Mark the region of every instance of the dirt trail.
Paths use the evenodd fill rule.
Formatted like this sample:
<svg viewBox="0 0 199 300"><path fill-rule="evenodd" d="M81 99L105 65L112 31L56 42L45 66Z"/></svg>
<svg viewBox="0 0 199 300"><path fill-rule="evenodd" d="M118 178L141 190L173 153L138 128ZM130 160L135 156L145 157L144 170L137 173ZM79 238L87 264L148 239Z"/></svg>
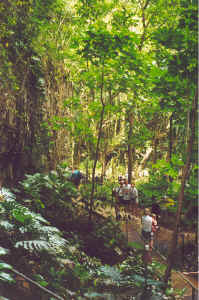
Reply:
<svg viewBox="0 0 199 300"><path fill-rule="evenodd" d="M173 270L172 269L171 279L172 285L174 289L177 289L181 291L185 288L186 290L184 296L180 298L177 299L181 300L179 299L187 300L192 299L192 289L191 284L198 288L198 281L196 277L188 276L186 274L186 277L183 273ZM123 232L127 234L127 230L128 232L128 240L134 242L138 242L143 243L142 239L141 238L141 224L140 217L137 218L133 217L131 221L129 221L127 226L125 221L121 222L121 227ZM170 240L171 240L172 232L162 227L161 229L160 227L160 232L158 237L159 243L161 240L161 242L165 241L166 244L169 244ZM152 251L152 257L163 264L166 264L166 259L161 254L156 251Z"/></svg>
<svg viewBox="0 0 199 300"><path fill-rule="evenodd" d="M194 300L199 299L196 295L194 299L192 296L192 284L198 291L199 283L198 278L196 277L184 275L183 273L173 270L172 269L171 277L172 287L177 290L181 291L185 288L186 290L183 297L177 299L180 300ZM141 217L142 211L140 208L138 211L138 217L136 218L133 216L131 220L128 223L127 229L126 226L126 222L121 221L121 228L124 233L128 232L128 240L134 242L138 242L143 243L141 236ZM172 235L172 231L161 226L158 234L158 238L159 244L161 241L163 245L169 245L171 241ZM156 251L152 251L152 257L161 263L166 265L166 259ZM115 215L114 209L108 209L108 211L105 210L104 213L105 216L110 214ZM194 240L194 235L187 233L186 232L187 240ZM179 243L183 242L179 238Z"/></svg>

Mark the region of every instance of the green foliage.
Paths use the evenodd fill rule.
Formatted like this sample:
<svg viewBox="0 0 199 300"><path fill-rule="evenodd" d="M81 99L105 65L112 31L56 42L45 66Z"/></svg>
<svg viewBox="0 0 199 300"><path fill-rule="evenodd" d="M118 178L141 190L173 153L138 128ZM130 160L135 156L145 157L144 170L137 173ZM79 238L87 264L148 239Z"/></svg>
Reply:
<svg viewBox="0 0 199 300"><path fill-rule="evenodd" d="M34 210L39 211L45 211L46 208L54 207L59 207L58 210L60 210L62 206L67 210L73 210L75 205L72 201L72 197L77 197L77 190L74 186L70 181L70 172L61 167L57 166L57 171L51 171L47 174L38 173L31 175L26 175L26 177L20 184L18 188L18 194L23 197L25 203L28 203Z"/></svg>
<svg viewBox="0 0 199 300"><path fill-rule="evenodd" d="M128 246L134 249L140 250L144 250L144 245L140 243L136 242L130 242L129 241Z"/></svg>
<svg viewBox="0 0 199 300"><path fill-rule="evenodd" d="M12 270L12 266L11 265L6 263L2 261L0 261L0 285L2 281L3 282L14 283L15 281L12 276L8 273L3 270Z"/></svg>
<svg viewBox="0 0 199 300"><path fill-rule="evenodd" d="M74 237L68 242L60 237L61 233L56 227L46 226L45 219L39 217L39 214L34 213L15 201L13 195L11 199L5 199L1 204L1 217L9 222L12 221L11 236L9 240L15 248L18 258L22 254L21 250L23 249L32 255L40 252L40 271L34 277L38 283L51 289L59 291L60 295L72 297L79 300L78 296L87 299L97 296L105 300L109 296L115 299L116 295L123 295L126 290L132 289L132 294L137 293L142 291L146 283L149 286L153 286L154 293L160 293L161 283L153 280L153 271L152 269L146 282L144 275L144 268L138 251L133 249L133 256L128 257L127 260L116 266L103 265L100 261L95 258L90 258L72 245L76 244ZM111 246L116 252L118 248L122 246L122 237L119 239L119 230L116 231L115 225L108 220L95 225L92 232L88 235L92 240L95 234L100 238L100 248L103 243L108 250ZM6 228L10 228L6 222L1 227L1 236L5 228L4 234L8 234ZM3 261L0 268L10 268ZM2 273L3 279L10 279L3 273ZM71 267L66 267L65 263L73 264ZM27 219L23 216L27 216L30 214L31 218ZM106 258L110 261L110 255ZM40 240L35 237L42 237ZM28 235L29 239L24 239ZM20 263L23 260L21 256ZM135 245L130 245L134 248Z"/></svg>
<svg viewBox="0 0 199 300"><path fill-rule="evenodd" d="M106 266L102 266L99 270L99 275L102 277L107 278L111 278L112 282L116 284L116 285L119 284L122 279L120 270L115 267Z"/></svg>
<svg viewBox="0 0 199 300"><path fill-rule="evenodd" d="M168 187L168 182L167 178L164 173L160 173L160 170L152 170L149 174L149 178L148 182L144 183L140 183L137 187L139 191L139 197L141 200L141 205L144 206L150 206L153 202L153 198L154 196L157 200L161 200L162 199L164 195L166 195Z"/></svg>
<svg viewBox="0 0 199 300"><path fill-rule="evenodd" d="M103 211L106 207L110 207L112 204L112 186L107 184L97 184L96 182L96 186L94 196L94 205L93 207L94 211L103 212ZM92 188L91 184L85 184L80 187L81 199L85 206L85 208L88 208L89 198L90 200L91 188Z"/></svg>
<svg viewBox="0 0 199 300"><path fill-rule="evenodd" d="M10 273L9 270L11 270L14 268L9 264L7 263L2 260L0 262L0 288L3 288L4 284L7 283L10 285L15 283L15 281L13 277ZM9 254L9 250L2 247L0 247L0 256L7 255ZM4 297L0 295L0 298L3 300L10 300ZM2 290L1 291L2 293Z"/></svg>
<svg viewBox="0 0 199 300"><path fill-rule="evenodd" d="M66 241L61 237L61 232L56 228L49 226L45 226L46 224L49 225L49 222L43 218L40 214L37 214L13 200L14 197L9 198L7 192L7 197L0 203L1 213L1 218L0 227L2 232L6 233L10 233L9 242L12 243L13 247L19 248L20 247L27 250L31 252L45 250L53 252L54 250L56 253L56 248L60 248L66 246ZM13 195L10 192L9 195Z"/></svg>
<svg viewBox="0 0 199 300"><path fill-rule="evenodd" d="M140 183L138 188L140 192L141 197L143 200L143 206L152 204L154 197L158 202L162 201L162 205L168 208L171 206L175 205L179 191L180 185L180 170L183 165L182 159L179 159L177 155L173 155L170 163L164 160L158 160L157 163L152 166L152 170L150 172L148 181L144 183ZM168 195L167 196L167 202L163 201L164 196ZM194 193L195 188L191 191Z"/></svg>

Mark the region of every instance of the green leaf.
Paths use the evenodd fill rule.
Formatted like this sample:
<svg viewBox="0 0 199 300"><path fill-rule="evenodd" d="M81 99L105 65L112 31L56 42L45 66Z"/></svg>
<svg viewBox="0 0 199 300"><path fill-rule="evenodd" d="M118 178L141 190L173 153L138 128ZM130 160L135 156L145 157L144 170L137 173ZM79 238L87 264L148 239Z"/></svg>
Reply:
<svg viewBox="0 0 199 300"><path fill-rule="evenodd" d="M9 250L2 247L0 247L0 255L7 255L9 252Z"/></svg>
<svg viewBox="0 0 199 300"><path fill-rule="evenodd" d="M90 298L93 299L91 298L101 297L102 295L102 294L94 292L88 292L90 293L85 293L84 296L88 297L86 298Z"/></svg>
<svg viewBox="0 0 199 300"><path fill-rule="evenodd" d="M44 278L41 274L36 274L35 279L36 277L36 280L41 286L46 287L48 284L47 280L46 282Z"/></svg>
<svg viewBox="0 0 199 300"><path fill-rule="evenodd" d="M163 282L155 280L150 279L146 279L145 277L135 274L134 274L130 277L133 279L137 282L140 283L145 283L149 285L158 286L163 286L164 284Z"/></svg>
<svg viewBox="0 0 199 300"><path fill-rule="evenodd" d="M122 279L121 278L120 270L115 267L106 266L102 266L100 269L100 270L105 276L110 277L113 281L117 282Z"/></svg>
<svg viewBox="0 0 199 300"><path fill-rule="evenodd" d="M19 209L14 209L13 212L13 217L19 222L24 224L26 222L31 220L32 218L30 214L27 214L29 213L21 210L20 211L20 207Z"/></svg>
<svg viewBox="0 0 199 300"><path fill-rule="evenodd" d="M0 262L0 270L3 269L13 269L12 266L6 263L2 262Z"/></svg>
<svg viewBox="0 0 199 300"><path fill-rule="evenodd" d="M140 250L144 250L144 245L140 243L136 242L129 242L128 245L129 247Z"/></svg>
<svg viewBox="0 0 199 300"><path fill-rule="evenodd" d="M4 272L0 272L0 281L11 282L15 282L15 281L10 274Z"/></svg>

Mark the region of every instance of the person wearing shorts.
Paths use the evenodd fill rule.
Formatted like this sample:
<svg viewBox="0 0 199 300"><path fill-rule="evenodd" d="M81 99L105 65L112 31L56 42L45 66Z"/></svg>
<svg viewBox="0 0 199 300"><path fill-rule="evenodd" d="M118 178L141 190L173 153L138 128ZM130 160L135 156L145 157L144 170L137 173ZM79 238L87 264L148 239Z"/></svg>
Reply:
<svg viewBox="0 0 199 300"><path fill-rule="evenodd" d="M150 245L151 240L152 224L153 221L151 216L150 215L150 210L147 208L144 209L144 214L141 219L142 229L142 236L145 242L148 242Z"/></svg>
<svg viewBox="0 0 199 300"><path fill-rule="evenodd" d="M122 188L122 193L123 197L122 202L124 209L125 213L128 217L129 221L131 219L130 212L129 214L131 205L131 199L132 189L131 184L128 184L128 181L125 177L124 180Z"/></svg>

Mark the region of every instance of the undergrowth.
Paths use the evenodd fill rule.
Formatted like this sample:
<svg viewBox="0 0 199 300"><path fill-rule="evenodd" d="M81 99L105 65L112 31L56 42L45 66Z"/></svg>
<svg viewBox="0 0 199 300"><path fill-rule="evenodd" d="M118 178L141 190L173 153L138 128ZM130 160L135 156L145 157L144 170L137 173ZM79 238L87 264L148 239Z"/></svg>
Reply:
<svg viewBox="0 0 199 300"><path fill-rule="evenodd" d="M33 178L39 181L40 175L33 177L28 176L29 188L26 182L24 195L28 195L28 189L31 190L28 200L32 200L23 204L23 192L19 190L15 194L3 188L1 192L0 213L1 217L0 228L0 256L3 257L0 263L0 287L2 299L29 300L35 299L42 300L52 300L57 298L49 294L48 290L65 299L77 300L96 299L125 299L138 299L142 294L147 293L148 297L157 297L153 299L173 299L173 295L169 295L169 290L163 291L164 286L153 265L146 267L141 260L143 250L135 245L128 246L128 251L125 256L120 255L123 253L126 246L122 245L122 238L118 241L118 237L115 231L115 224L111 219L98 221L98 226L94 223L91 231L87 235L87 240L82 241L78 232L68 231L62 231L59 227L52 225L51 220L44 217L43 213L44 209L41 204L45 201L45 209L48 210L47 196L43 198L44 190L40 180L40 188L38 183L36 193L30 183L34 183ZM115 253L122 259L113 265L104 262L92 253L92 257L88 255L82 250L85 243L97 238L101 243L96 246L104 249L108 259L108 255ZM57 180L58 189L52 195L57 198L53 200L55 202L66 197L71 205L67 205L67 215L76 207L76 203L72 203L74 199L70 199L66 191L66 195L59 195L63 191L61 187L62 183ZM16 270L25 275L32 280L36 282L39 286L34 285L27 279L16 275ZM47 194L49 195L50 188L57 189L54 181L48 188ZM78 193L72 186L68 192ZM46 174L44 180L50 181L49 177ZM38 202L41 208L41 213L38 212ZM53 173L54 178L60 175ZM46 291L42 290L41 287L46 287ZM48 201L52 201L52 196L50 196ZM74 214L72 220L76 220ZM25 182L21 185L24 187ZM19 195L21 198L18 202Z"/></svg>

